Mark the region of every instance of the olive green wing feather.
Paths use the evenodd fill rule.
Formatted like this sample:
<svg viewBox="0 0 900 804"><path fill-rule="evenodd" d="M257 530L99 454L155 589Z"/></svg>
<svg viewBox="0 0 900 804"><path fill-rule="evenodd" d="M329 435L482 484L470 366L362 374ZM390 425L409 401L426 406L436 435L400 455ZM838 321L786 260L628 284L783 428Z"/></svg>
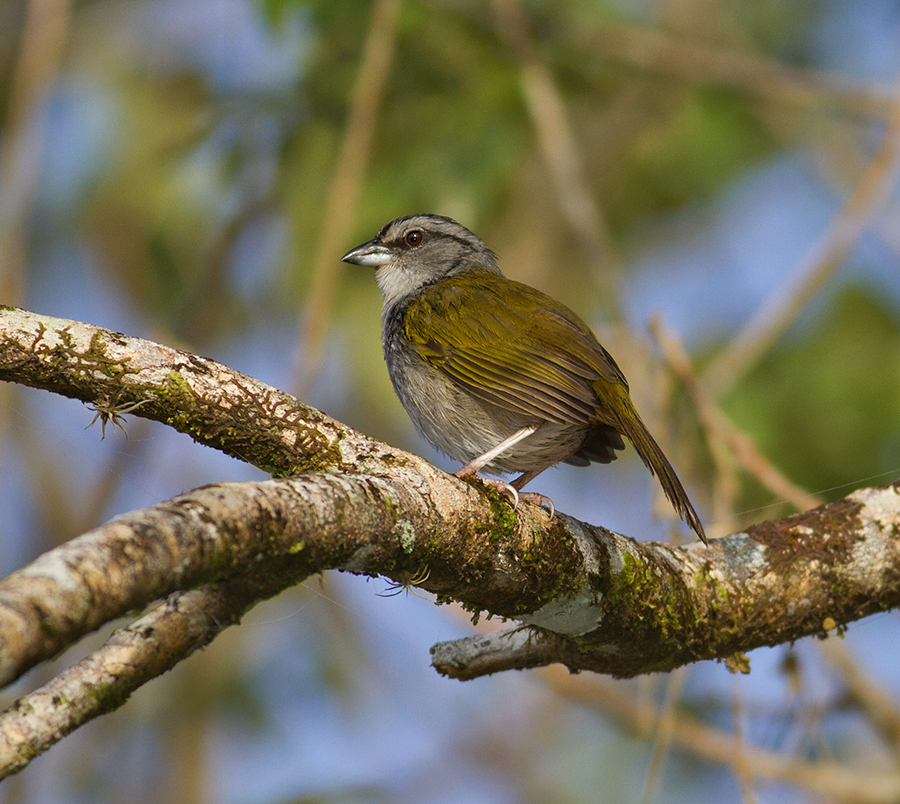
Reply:
<svg viewBox="0 0 900 804"><path fill-rule="evenodd" d="M472 272L425 289L409 306L404 317L404 333L421 358L477 398L502 408L549 421L606 428L628 437L650 471L658 477L664 492L682 518L706 541L702 525L670 463L641 420L630 399L627 382L612 357L599 344L588 327L574 313L537 290L492 273ZM590 435L584 446L589 450L574 457L589 460L610 460L609 455L591 454ZM598 441L613 449L619 449L608 433L601 433ZM505 301L514 293L518 303L512 305Z"/></svg>
<svg viewBox="0 0 900 804"><path fill-rule="evenodd" d="M627 383L613 360L597 342L590 330L574 313L533 288L493 274L474 272L456 277L452 284L445 282L426 289L408 307L404 321L404 333L421 358L476 397L501 408L559 423L593 423L605 418L594 384L599 380L618 385L627 393ZM505 302L514 293L517 302L511 305Z"/></svg>

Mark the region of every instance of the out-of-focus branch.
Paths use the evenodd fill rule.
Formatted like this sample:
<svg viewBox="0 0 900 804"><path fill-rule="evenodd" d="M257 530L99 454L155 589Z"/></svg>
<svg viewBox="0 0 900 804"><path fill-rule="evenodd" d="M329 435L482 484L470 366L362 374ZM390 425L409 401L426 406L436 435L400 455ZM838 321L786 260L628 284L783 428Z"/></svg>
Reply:
<svg viewBox="0 0 900 804"><path fill-rule="evenodd" d="M662 353L663 365L687 391L691 398L714 465L714 470L711 474L711 514L708 518L707 527L714 536L727 532L727 523L731 523L735 510L735 503L739 490L739 480L735 455L723 435L723 430L727 429L724 415L707 395L694 374L689 355L675 335L666 328L661 318L657 316L650 320L650 331Z"/></svg>
<svg viewBox="0 0 900 804"><path fill-rule="evenodd" d="M866 716L887 744L895 753L900 754L900 712L893 697L862 669L855 658L841 641L833 640L826 640L820 646L821 651L832 666L839 671L846 690L846 697L865 712Z"/></svg>
<svg viewBox="0 0 900 804"><path fill-rule="evenodd" d="M651 320L651 331L663 354L663 358L687 391L705 428L711 448L725 445L733 452L739 465L747 471L778 498L789 502L800 511L807 510L823 503L822 499L793 483L760 452L753 439L736 427L721 410L694 371L687 353L675 334L658 317Z"/></svg>
<svg viewBox="0 0 900 804"><path fill-rule="evenodd" d="M726 46L711 44L670 31L620 24L601 24L591 15L571 14L562 18L567 40L577 47L596 55L598 59L618 62L637 69L707 85L727 87L767 100L804 109L821 109L861 117L882 117L891 113L894 104L892 88L888 85L856 84L825 73L788 66L757 54L730 49Z"/></svg>
<svg viewBox="0 0 900 804"><path fill-rule="evenodd" d="M763 358L815 295L832 277L873 216L886 201L900 174L900 83L898 85L881 145L841 210L786 283L772 294L745 326L720 353L705 372L706 385L715 397L724 394Z"/></svg>
<svg viewBox="0 0 900 804"><path fill-rule="evenodd" d="M71 0L29 0L17 59L10 84L7 106L4 117L4 135L0 140L0 272L0 299L7 303L16 303L22 300L24 289L24 266L28 220L39 174L45 132L47 99L60 67L71 15Z"/></svg>
<svg viewBox="0 0 900 804"><path fill-rule="evenodd" d="M581 253L600 284L599 296L617 317L621 317L621 295L619 285L619 261L612 244L603 212L590 186L580 150L567 114L565 105L546 62L541 59L532 39L520 0L492 0L497 28L520 65L522 88L527 108L536 132L540 149L548 168L562 215L579 242Z"/></svg>
<svg viewBox="0 0 900 804"><path fill-rule="evenodd" d="M851 770L837 762L809 761L748 744L727 731L703 722L687 711L680 711L672 727L672 742L688 754L730 767L734 766L738 758L751 778L797 785L811 793L826 796L828 800L850 804L892 804L900 798L900 773ZM569 700L592 708L634 733L645 737L649 725L655 724L658 714L653 706L630 693L621 685L598 677L572 676L560 668L548 668L541 672L552 689ZM823 645L835 641L829 638Z"/></svg>
<svg viewBox="0 0 900 804"><path fill-rule="evenodd" d="M0 143L0 303L9 304L21 303L25 297L28 230L35 193L37 189L47 121L47 101L58 74L68 34L71 12L71 0L29 0L17 55L8 87ZM0 385L0 466L10 451L3 446L11 436L9 420L15 389Z"/></svg>
<svg viewBox="0 0 900 804"><path fill-rule="evenodd" d="M298 375L293 385L301 397L307 396L319 369L342 265L335 255L341 254L349 222L353 221L360 189L367 167L371 142L394 55L397 18L402 4L401 0L374 0L370 25L356 80L351 95L347 122L335 163L335 170L327 194L309 291L306 297L303 329L297 351Z"/></svg>
<svg viewBox="0 0 900 804"><path fill-rule="evenodd" d="M735 676L733 680L732 706L733 736L735 752L732 765L740 785L743 804L757 804L758 798L746 754L747 747L744 741L744 714L743 699L740 688L741 676Z"/></svg>
<svg viewBox="0 0 900 804"><path fill-rule="evenodd" d="M642 804L650 804L655 800L665 763L671 749L680 702L688 676L687 668L678 668L665 679L665 695L662 706L657 714L651 761L646 776Z"/></svg>

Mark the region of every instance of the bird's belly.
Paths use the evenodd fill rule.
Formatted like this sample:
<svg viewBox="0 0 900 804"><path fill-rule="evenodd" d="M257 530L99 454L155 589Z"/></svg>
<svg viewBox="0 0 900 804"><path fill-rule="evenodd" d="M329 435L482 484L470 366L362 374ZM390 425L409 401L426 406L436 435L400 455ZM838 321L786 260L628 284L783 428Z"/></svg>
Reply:
<svg viewBox="0 0 900 804"><path fill-rule="evenodd" d="M480 400L455 384L440 371L421 361L401 359L389 366L392 382L399 398L420 434L440 451L462 463L466 463L484 454L505 439L527 426L538 425L540 429L503 453L482 470L489 474L519 473L547 467L565 459L579 449L589 429L582 425L562 424L524 415Z"/></svg>

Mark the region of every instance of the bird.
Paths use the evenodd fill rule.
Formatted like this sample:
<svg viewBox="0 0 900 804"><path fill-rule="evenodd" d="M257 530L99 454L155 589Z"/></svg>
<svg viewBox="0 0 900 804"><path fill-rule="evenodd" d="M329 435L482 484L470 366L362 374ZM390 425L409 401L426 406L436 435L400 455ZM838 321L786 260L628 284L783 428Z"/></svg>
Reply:
<svg viewBox="0 0 900 804"><path fill-rule="evenodd" d="M345 253L344 262L372 268L383 299L381 345L394 390L419 433L438 450L464 465L454 474L467 479L481 472L491 475L519 474L511 483L481 477L509 494L516 506L522 486L559 462L580 466L613 461L628 439L681 518L708 545L702 523L668 459L643 423L630 398L628 382L615 361L577 314L537 289L505 277L498 267L496 254L478 236L448 216L417 214L392 219L371 239ZM531 495L527 498L548 501L541 495Z"/></svg>

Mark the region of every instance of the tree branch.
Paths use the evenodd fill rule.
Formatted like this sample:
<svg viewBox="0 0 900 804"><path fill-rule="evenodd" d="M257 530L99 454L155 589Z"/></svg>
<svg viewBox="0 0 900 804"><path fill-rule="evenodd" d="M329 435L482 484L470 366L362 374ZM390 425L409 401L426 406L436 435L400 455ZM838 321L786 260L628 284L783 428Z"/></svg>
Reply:
<svg viewBox="0 0 900 804"><path fill-rule="evenodd" d="M115 632L103 647L58 675L42 687L22 697L0 717L0 778L19 772L35 758L78 727L98 716L119 708L135 690L207 644L226 627L237 624L242 613L257 601L260 587L237 579L175 595L130 625Z"/></svg>
<svg viewBox="0 0 900 804"><path fill-rule="evenodd" d="M104 647L16 705L0 719L0 773L10 773L79 724L122 703L131 691L205 644L257 602L310 575L330 569L385 576L462 602L469 610L513 618L531 626L435 646L433 664L441 673L464 679L508 669L562 663L569 668L629 677L819 634L900 603L900 485L858 491L843 500L714 541L708 549L697 543L684 548L635 541L524 502L513 512L506 499L476 481L465 483L420 459L366 438L279 392L209 360L101 329L0 308L0 379L14 379L88 400L121 400L137 413L175 424L201 441L275 467L333 467L338 470L259 482L214 484L116 519L49 552L0 582L0 681L9 682L103 624L166 597L168 602L113 636Z"/></svg>
<svg viewBox="0 0 900 804"><path fill-rule="evenodd" d="M403 461L410 456L367 437L330 418L278 389L203 357L85 323L46 316L0 305L0 379L50 391L95 405L109 417L125 411L166 424L200 442L278 476L328 469L366 471L384 465L383 461Z"/></svg>
<svg viewBox="0 0 900 804"><path fill-rule="evenodd" d="M432 649L434 667L453 678L468 679L496 672L561 662L573 670L590 670L622 677L674 668L696 659L723 658L766 645L778 645L812 634L822 635L848 622L900 604L900 481L885 488L860 490L841 500L782 520L762 523L741 533L715 540L707 550L696 543L683 550L656 543L633 544L613 534L601 537L591 532L597 561L609 574L600 580L587 573L598 617L595 628L573 639L571 634L553 633L552 609L572 605L566 598L552 602L540 612L542 632L527 639L500 632L439 644Z"/></svg>

